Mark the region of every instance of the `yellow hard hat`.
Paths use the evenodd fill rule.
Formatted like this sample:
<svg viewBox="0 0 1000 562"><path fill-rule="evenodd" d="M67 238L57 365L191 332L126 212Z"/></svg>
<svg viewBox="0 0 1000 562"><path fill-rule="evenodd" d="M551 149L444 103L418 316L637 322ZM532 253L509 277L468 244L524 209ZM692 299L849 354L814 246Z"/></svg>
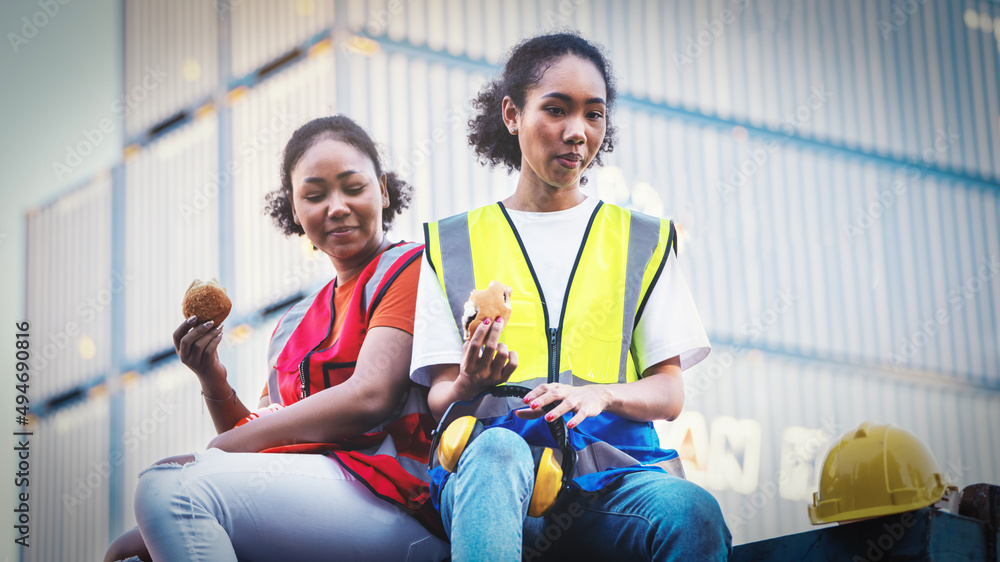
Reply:
<svg viewBox="0 0 1000 562"><path fill-rule="evenodd" d="M912 433L890 425L876 425L864 421L858 428L843 435L826 456L820 477L819 491L813 494L813 503L808 509L812 524L822 524L881 516L912 511L935 504L950 490L958 490L947 481L930 450Z"/></svg>

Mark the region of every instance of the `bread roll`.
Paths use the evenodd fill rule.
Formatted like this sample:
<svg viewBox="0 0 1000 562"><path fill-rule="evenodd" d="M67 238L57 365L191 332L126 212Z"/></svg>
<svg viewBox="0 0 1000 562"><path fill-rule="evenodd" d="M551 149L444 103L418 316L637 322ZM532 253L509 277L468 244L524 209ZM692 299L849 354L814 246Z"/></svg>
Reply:
<svg viewBox="0 0 1000 562"><path fill-rule="evenodd" d="M511 288L498 281L493 280L486 290L474 290L465 304L463 318L463 336L465 341L469 340L477 325L487 318L494 319L501 316L505 324L509 319L512 311L511 306Z"/></svg>
<svg viewBox="0 0 1000 562"><path fill-rule="evenodd" d="M195 279L185 293L182 304L182 312L185 319L196 315L200 324L212 319L217 327L227 318L231 310L232 304L224 288L214 278L210 281L205 282Z"/></svg>

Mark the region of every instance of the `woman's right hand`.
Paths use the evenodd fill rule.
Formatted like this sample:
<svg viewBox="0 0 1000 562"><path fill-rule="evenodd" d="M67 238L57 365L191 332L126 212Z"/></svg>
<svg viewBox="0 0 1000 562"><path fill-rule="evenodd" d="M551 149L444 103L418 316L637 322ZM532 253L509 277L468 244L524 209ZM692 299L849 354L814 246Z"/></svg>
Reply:
<svg viewBox="0 0 1000 562"><path fill-rule="evenodd" d="M469 341L463 345L463 354L457 383L465 399L469 399L490 388L506 382L517 367L517 353L508 349L504 343L499 343L499 338L504 326L502 317L493 320L487 319L476 327Z"/></svg>
<svg viewBox="0 0 1000 562"><path fill-rule="evenodd" d="M175 350L181 361L197 375L202 383L203 387L211 387L222 384L226 384L227 371L219 360L217 349L222 339L222 326L215 327L211 320L197 325L197 317L192 317L182 323L173 334Z"/></svg>

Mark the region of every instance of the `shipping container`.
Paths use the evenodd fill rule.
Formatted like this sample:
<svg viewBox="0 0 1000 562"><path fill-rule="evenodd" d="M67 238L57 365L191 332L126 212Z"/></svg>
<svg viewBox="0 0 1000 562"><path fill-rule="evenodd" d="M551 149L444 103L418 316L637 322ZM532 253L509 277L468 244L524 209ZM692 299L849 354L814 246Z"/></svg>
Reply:
<svg viewBox="0 0 1000 562"><path fill-rule="evenodd" d="M133 276L128 269L113 271L111 260L111 222L112 204L111 173L104 173L48 205L27 215L26 282L27 295L25 314L30 326L32 384L31 397L38 402L63 394L71 393L78 387L106 374L111 365L111 302L121 294Z"/></svg>
<svg viewBox="0 0 1000 562"><path fill-rule="evenodd" d="M216 2L203 0L125 0L124 5L124 93L112 103L111 112L124 120L126 141L138 138L156 127L169 123L182 114L190 115L192 107L197 107L212 97L219 86L219 21L224 21L225 7L244 0L224 0L217 6Z"/></svg>
<svg viewBox="0 0 1000 562"><path fill-rule="evenodd" d="M281 168L283 151L293 132L308 121L336 113L333 83L334 59L332 50L327 49L276 73L232 102L233 141L232 158L226 174L233 189L233 216L234 232L232 253L235 273L232 284L235 315L244 315L270 307L320 280L329 280L333 274L329 258L316 251L305 237L283 235L265 212L265 195L282 187Z"/></svg>
<svg viewBox="0 0 1000 562"><path fill-rule="evenodd" d="M1000 39L994 32L1000 21L1000 7L993 3L932 1L903 3L854 1L813 3L784 0L693 2L681 0L570 0L489 2L485 0L388 2L373 0L353 4L352 30L365 35L495 65L514 42L541 32L573 28L603 44L608 50L623 96L834 145L922 163L925 153L934 148L939 129L961 134L961 147L935 163L940 167L995 181L1000 175Z"/></svg>
<svg viewBox="0 0 1000 562"><path fill-rule="evenodd" d="M716 345L707 360L685 373L685 410L675 422L655 422L662 444L680 452L688 479L708 489L719 501L736 545L812 529L807 513L824 458L835 440L866 421L897 426L915 434L932 451L945 478L960 488L979 482L1000 483L1000 392L929 377L904 376L885 370L859 368L783 354L767 353L748 346Z"/></svg>
<svg viewBox="0 0 1000 562"><path fill-rule="evenodd" d="M30 484L25 490L29 494L31 514L29 547L20 549L24 560L43 562L55 560L69 560L89 561L102 559L108 545L110 480L118 468L109 462L109 400L107 396L96 395L44 418L28 430L35 434L26 438L30 441Z"/></svg>
<svg viewBox="0 0 1000 562"><path fill-rule="evenodd" d="M218 143L218 120L210 113L158 138L125 162L124 244L125 268L132 276L123 293L125 310L124 355L128 364L173 350L172 333L184 320L181 308L182 297L194 279L207 280L220 277L219 246L219 193L231 188L231 180L219 174ZM101 252L99 247L90 252Z"/></svg>
<svg viewBox="0 0 1000 562"><path fill-rule="evenodd" d="M231 76L237 80L260 70L267 70L268 66L291 54L303 44L330 29L334 23L334 0L297 0L293 2L278 0L220 0L220 10L228 14L230 30Z"/></svg>
<svg viewBox="0 0 1000 562"><path fill-rule="evenodd" d="M590 172L601 199L677 220L680 227L680 258L708 333L716 339L830 360L944 374L965 382L1000 388L1000 330L1000 192L994 184L953 177L928 166L904 165L827 148L793 142L779 135L739 135L738 127L696 123L666 110L625 103L617 115L621 138L606 167ZM940 143L941 153L958 150L947 136ZM784 322L769 328L765 323L778 313Z"/></svg>

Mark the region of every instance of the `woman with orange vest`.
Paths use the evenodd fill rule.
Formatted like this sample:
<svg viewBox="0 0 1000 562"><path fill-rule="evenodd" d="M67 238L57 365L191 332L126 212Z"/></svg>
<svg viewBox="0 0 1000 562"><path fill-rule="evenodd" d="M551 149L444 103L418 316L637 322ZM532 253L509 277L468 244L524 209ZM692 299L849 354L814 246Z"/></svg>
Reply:
<svg viewBox="0 0 1000 562"><path fill-rule="evenodd" d="M453 560L726 560L732 540L717 502L703 488L669 473L678 453L660 448L652 421L677 418L684 401L682 371L706 357L710 346L677 262L673 223L602 202L583 193L584 171L615 145L611 115L617 94L609 63L601 50L576 34L561 33L531 38L514 47L500 76L486 84L476 100L469 141L482 161L520 172L514 193L503 201L425 225L427 252L421 269L411 379L429 386L429 405L442 424L441 466L433 469L432 492L451 540ZM464 303L472 289L484 289L494 279L511 287L511 317L488 318L468 329L472 336L463 344ZM541 446L562 448L562 472L556 479ZM449 419L456 408L470 408L479 425L459 417L459 431L452 434ZM535 504L538 487L566 477L562 490ZM544 422L558 423L565 419L565 429L549 431ZM524 395L500 384L532 389Z"/></svg>
<svg viewBox="0 0 1000 562"><path fill-rule="evenodd" d="M438 560L447 557L448 545L438 538L441 523L429 502L426 468L433 422L426 405L426 390L408 381L416 286L422 245L390 242L385 235L395 215L408 205L411 188L393 174L383 172L374 143L360 127L343 115L313 120L297 130L286 147L282 167L282 187L268 196L268 211L283 233L304 235L331 260L337 275L329 283L288 310L274 331L268 353L270 373L258 412L252 413L228 383L216 351L222 336L221 327L188 319L173 334L180 360L195 372L218 433L204 453L162 461L141 474L134 506L141 536L153 560L215 561L245 559L298 560ZM110 560L127 553L139 538L134 533L108 554Z"/></svg>

